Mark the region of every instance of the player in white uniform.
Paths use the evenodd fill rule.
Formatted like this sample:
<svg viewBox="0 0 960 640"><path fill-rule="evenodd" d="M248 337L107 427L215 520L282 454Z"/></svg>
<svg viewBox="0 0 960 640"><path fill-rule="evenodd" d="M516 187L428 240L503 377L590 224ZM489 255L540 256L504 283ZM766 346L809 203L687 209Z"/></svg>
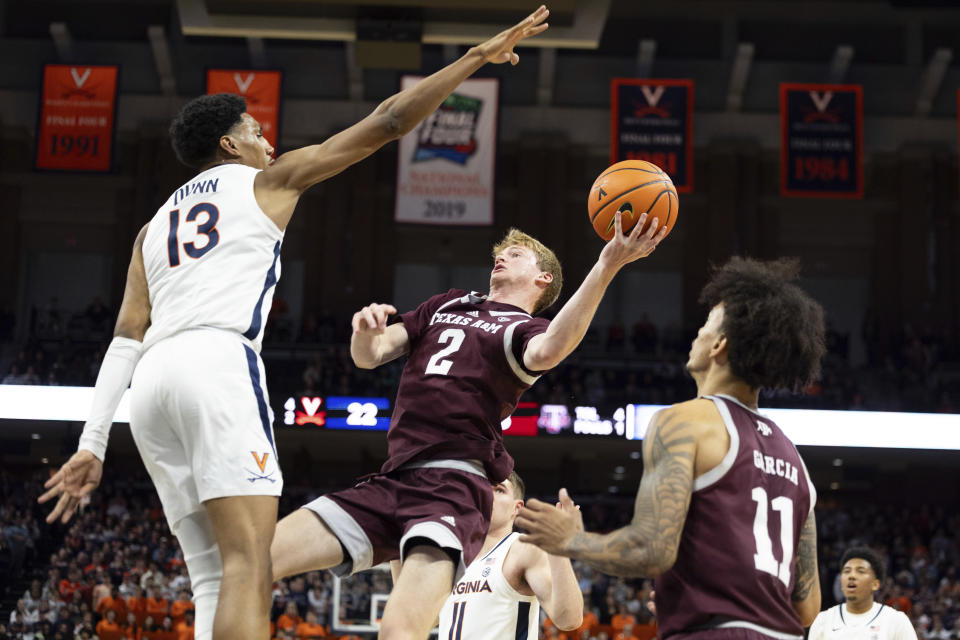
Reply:
<svg viewBox="0 0 960 640"><path fill-rule="evenodd" d="M539 616L540 602L556 626L563 631L580 627L583 613L583 597L569 559L550 555L535 546L518 541L520 534L513 531L513 524L524 502L524 483L514 471L508 479L494 487L494 500L489 529L483 546L475 559L456 583L440 614L438 640L536 640L539 636Z"/></svg>
<svg viewBox="0 0 960 640"><path fill-rule="evenodd" d="M131 431L160 497L172 531L177 534L191 578L196 606L196 639L240 640L268 638L272 575L270 553L282 480L273 439L272 420L259 351L263 328L280 271L279 257L284 231L304 190L338 173L411 130L436 109L461 82L486 63L517 62L516 42L546 30L544 7L520 24L469 50L462 58L383 102L365 119L320 144L297 149L272 160L273 150L241 98L227 94L200 97L186 104L170 128L177 157L200 173L175 191L137 236L115 332L98 375L90 417L84 427L78 450L50 480L40 502L58 498L47 520L68 522L82 498L99 485L110 425L121 396L132 380Z"/></svg>
<svg viewBox="0 0 960 640"><path fill-rule="evenodd" d="M841 582L846 601L819 613L809 629L808 640L917 640L917 634L909 619L904 613L874 601L873 597L883 580L885 572L881 559L869 548L862 547L847 549L841 560Z"/></svg>

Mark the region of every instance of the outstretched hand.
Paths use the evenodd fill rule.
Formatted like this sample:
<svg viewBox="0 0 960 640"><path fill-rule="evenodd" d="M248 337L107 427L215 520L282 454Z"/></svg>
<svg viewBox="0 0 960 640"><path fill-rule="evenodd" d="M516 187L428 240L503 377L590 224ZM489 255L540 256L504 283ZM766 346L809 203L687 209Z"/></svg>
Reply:
<svg viewBox="0 0 960 640"><path fill-rule="evenodd" d="M364 307L359 311L355 313L352 319L352 328L354 333L379 335L383 333L386 327L388 316L397 313L397 309L391 305L374 303Z"/></svg>
<svg viewBox="0 0 960 640"><path fill-rule="evenodd" d="M624 234L622 228L622 214L618 211L614 216L615 234L601 252L600 261L617 268L650 255L667 234L667 228L665 224L657 230L658 218L654 217L646 232L640 233L649 217L647 212L642 213L628 236Z"/></svg>
<svg viewBox="0 0 960 640"><path fill-rule="evenodd" d="M520 41L546 31L549 25L543 21L549 16L549 10L542 4L539 8L518 24L500 33L479 45L478 49L485 61L497 64L508 62L515 66L519 61L519 56L512 50Z"/></svg>
<svg viewBox="0 0 960 640"><path fill-rule="evenodd" d="M578 506L574 503L564 487L559 491L559 501L555 507L547 503L534 499L529 500L521 510L516 520L517 526L530 532L520 537L520 541L536 545L551 554L561 556L567 555L566 550L576 534L584 530L582 515Z"/></svg>
<svg viewBox="0 0 960 640"><path fill-rule="evenodd" d="M60 496L53 509L46 519L46 523L52 523L61 518L62 523L67 523L71 518L81 503L100 483L103 469L102 461L89 451L85 450L78 450L44 485L48 490L38 498L38 502L42 504L58 496Z"/></svg>

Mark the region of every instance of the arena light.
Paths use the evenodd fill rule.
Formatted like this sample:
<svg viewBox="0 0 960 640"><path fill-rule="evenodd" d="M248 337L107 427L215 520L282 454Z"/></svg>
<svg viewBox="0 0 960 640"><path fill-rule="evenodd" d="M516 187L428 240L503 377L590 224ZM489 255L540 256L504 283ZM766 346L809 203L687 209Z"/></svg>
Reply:
<svg viewBox="0 0 960 640"><path fill-rule="evenodd" d="M890 412L801 410L795 409L765 409L760 412L774 420L797 446L814 446L955 450L960 451L960 414L938 414ZM93 387L61 387L0 385L0 419L21 420L84 421L92 404ZM663 405L627 405L615 412L609 420L613 435L633 440L642 440L652 417ZM563 412L556 411L563 405L544 405L540 410L540 428L549 431L548 426L557 426L555 432L572 434L573 417L586 418L583 411L577 416L575 407ZM114 422L129 422L129 393L124 393ZM601 424L608 420L598 414L595 420L587 421L592 425ZM556 419L548 425L545 420L552 417Z"/></svg>

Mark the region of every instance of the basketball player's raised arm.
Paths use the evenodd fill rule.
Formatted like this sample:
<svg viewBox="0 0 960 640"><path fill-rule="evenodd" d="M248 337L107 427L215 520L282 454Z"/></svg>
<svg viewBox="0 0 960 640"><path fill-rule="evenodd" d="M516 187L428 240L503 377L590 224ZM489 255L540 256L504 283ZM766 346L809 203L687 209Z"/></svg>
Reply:
<svg viewBox="0 0 960 640"><path fill-rule="evenodd" d="M530 500L517 518L517 525L529 531L521 540L535 544L548 552L577 559L607 574L628 577L657 577L672 567L676 559L681 536L692 494L698 427L689 410L682 407L672 407L656 413L645 438L643 450L644 470L636 500L633 519L629 525L607 534L585 532L579 513L573 516L537 500ZM561 488L561 503L569 501L566 491Z"/></svg>
<svg viewBox="0 0 960 640"><path fill-rule="evenodd" d="M60 518L65 523L70 519L83 498L99 485L109 433L117 407L124 392L128 387L141 352L143 337L149 325L151 308L141 247L148 228L146 224L138 234L134 246L123 297L113 338L104 356L96 382L91 410L81 435L78 450L45 484L46 492L37 500L42 504L55 497L60 497L46 520L49 524Z"/></svg>
<svg viewBox="0 0 960 640"><path fill-rule="evenodd" d="M520 57L512 50L520 41L543 32L549 26L544 22L550 12L543 5L519 23L469 50L464 56L411 87L392 96L383 102L366 118L322 143L294 150L282 155L259 175L256 180L257 198L264 210L281 228L285 228L293 209L284 205L287 200L298 197L307 188L336 174L366 157L387 143L405 135L439 107L444 100L465 80L486 63L517 63Z"/></svg>
<svg viewBox="0 0 960 640"><path fill-rule="evenodd" d="M629 235L625 236L622 231L620 212L615 217L615 235L605 246L595 264L577 290L558 313L545 332L531 338L524 353L524 366L531 371L544 371L554 368L578 346L590 325L607 287L623 266L649 255L666 235L666 227L655 233L657 228L656 217L645 235L640 233L648 214L643 213Z"/></svg>
<svg viewBox="0 0 960 640"><path fill-rule="evenodd" d="M817 556L817 533L815 516L812 509L802 529L797 551L794 569L795 573L795 582L793 591L791 595L792 606L799 617L804 627L810 626L816 618L819 612L821 604L821 594Z"/></svg>
<svg viewBox="0 0 960 640"><path fill-rule="evenodd" d="M406 328L401 322L387 326L387 318L398 311L391 305L375 303L364 307L354 314L352 321L351 356L356 366L363 369L371 369L391 361L409 352L410 344Z"/></svg>
<svg viewBox="0 0 960 640"><path fill-rule="evenodd" d="M520 560L525 563L524 578L543 607L548 616L559 629L566 631L576 629L582 624L584 599L569 558L549 554L532 545L522 543L514 546L522 553Z"/></svg>

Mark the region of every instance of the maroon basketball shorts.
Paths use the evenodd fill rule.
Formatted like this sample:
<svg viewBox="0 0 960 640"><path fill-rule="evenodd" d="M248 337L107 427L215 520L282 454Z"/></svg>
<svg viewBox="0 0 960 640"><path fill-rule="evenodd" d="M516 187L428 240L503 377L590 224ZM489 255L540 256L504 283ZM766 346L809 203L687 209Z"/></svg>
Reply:
<svg viewBox="0 0 960 640"><path fill-rule="evenodd" d="M726 623L733 625L745 625L741 626L717 627L685 632L679 632L668 636L668 640L803 640L803 636L786 633L747 623Z"/></svg>
<svg viewBox="0 0 960 640"><path fill-rule="evenodd" d="M343 576L366 570L378 564L399 558L403 560L412 545L425 544L437 546L459 560L456 574L460 575L479 552L488 530L493 502L492 486L479 464L461 460L434 460L423 463L415 463L385 474L377 474L348 489L324 495L302 507L312 510L325 522L344 547L347 556L343 563L330 569L334 573Z"/></svg>

